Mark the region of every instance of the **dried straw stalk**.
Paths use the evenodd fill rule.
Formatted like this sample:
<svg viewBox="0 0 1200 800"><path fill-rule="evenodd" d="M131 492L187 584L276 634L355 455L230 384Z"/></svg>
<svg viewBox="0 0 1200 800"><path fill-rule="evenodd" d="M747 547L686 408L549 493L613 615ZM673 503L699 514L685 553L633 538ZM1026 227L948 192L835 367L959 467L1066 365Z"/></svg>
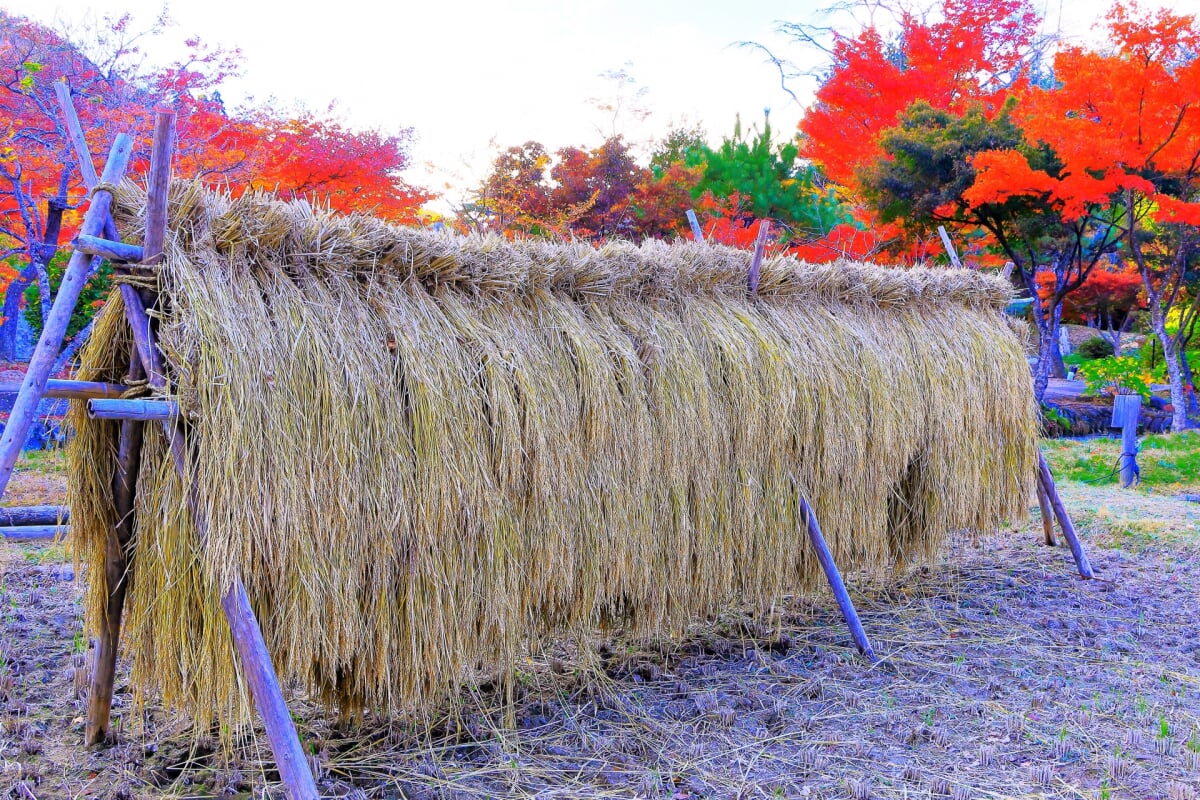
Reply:
<svg viewBox="0 0 1200 800"><path fill-rule="evenodd" d="M756 297L745 290L749 253L698 245L580 245L453 237L248 194L238 199L179 182L173 188L161 289L160 336L173 376L165 393L190 421L195 457L181 483L160 430L146 429L125 647L133 660L135 684L194 714L199 726L247 718L219 598L236 574L244 580L280 676L343 708L426 712L463 679L481 669L508 671L537 638L616 624L638 633L672 634L734 601L761 605L813 586L821 573L804 537L798 500L809 498L841 567L881 569L934 554L950 531L994 531L1005 519L1023 516L1036 461L1036 418L1023 348L1000 313L1010 294L1003 282L967 271L893 270L847 263L813 267L780 257L763 262ZM115 423L89 420L78 406L70 458L73 540L97 577L110 513ZM125 373L131 340L115 293L85 350L82 379L115 381ZM144 196L128 184L119 197L118 224L136 239ZM185 510L190 489L200 498L209 536L200 542ZM105 588L94 578L89 597L91 625L99 621Z"/></svg>

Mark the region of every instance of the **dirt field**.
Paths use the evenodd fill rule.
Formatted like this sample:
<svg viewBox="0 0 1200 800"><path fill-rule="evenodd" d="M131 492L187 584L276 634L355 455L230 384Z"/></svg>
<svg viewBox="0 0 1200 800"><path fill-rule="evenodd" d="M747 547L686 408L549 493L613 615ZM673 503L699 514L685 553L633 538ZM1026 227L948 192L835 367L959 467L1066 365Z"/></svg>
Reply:
<svg viewBox="0 0 1200 800"><path fill-rule="evenodd" d="M1067 550L1040 546L1040 525L955 548L940 563L885 582L851 576L864 624L884 662L872 667L855 655L830 597L790 601L761 619L732 612L681 643L651 645L621 641L538 656L519 676L509 705L498 687L486 684L466 689L449 715L426 734L413 722L345 724L296 702L303 737L328 796L396 798L927 798L1200 798L1200 506L1157 495L1067 484L1063 496L1077 512L1100 580L1079 581ZM151 706L137 723L123 677L114 704L122 744L99 752L81 748L87 658L73 573L57 547L8 545L2 552L0 670L0 798L280 796L264 738L243 737L235 754L213 752L212 740L193 737L184 719Z"/></svg>

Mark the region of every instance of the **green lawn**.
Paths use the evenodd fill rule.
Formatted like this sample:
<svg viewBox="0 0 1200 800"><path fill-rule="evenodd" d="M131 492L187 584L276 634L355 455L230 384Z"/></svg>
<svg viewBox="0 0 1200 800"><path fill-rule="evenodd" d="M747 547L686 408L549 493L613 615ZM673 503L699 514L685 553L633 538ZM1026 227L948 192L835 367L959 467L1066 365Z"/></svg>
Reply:
<svg viewBox="0 0 1200 800"><path fill-rule="evenodd" d="M1200 431L1188 431L1181 434L1154 435L1142 438L1138 462L1141 472L1141 487L1156 493L1175 494L1182 492L1200 492ZM1040 444L1057 479L1083 482L1098 486L1119 484L1119 477L1115 470L1120 452L1120 440L1097 438L1084 440L1045 440Z"/></svg>

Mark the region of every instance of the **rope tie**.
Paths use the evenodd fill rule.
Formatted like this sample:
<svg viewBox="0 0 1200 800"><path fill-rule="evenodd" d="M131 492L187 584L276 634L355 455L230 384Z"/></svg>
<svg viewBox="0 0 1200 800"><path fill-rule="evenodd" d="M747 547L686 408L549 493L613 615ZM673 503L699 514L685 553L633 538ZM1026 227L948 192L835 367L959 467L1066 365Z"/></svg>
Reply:
<svg viewBox="0 0 1200 800"><path fill-rule="evenodd" d="M93 199L98 192L106 192L115 197L115 196L120 186L109 182L100 181L89 191L89 197Z"/></svg>
<svg viewBox="0 0 1200 800"><path fill-rule="evenodd" d="M149 383L148 379L144 378L136 380L130 380L128 374L123 381L127 388L121 395L122 399L129 399L138 397L144 394L149 387Z"/></svg>
<svg viewBox="0 0 1200 800"><path fill-rule="evenodd" d="M141 289L151 289L156 291L160 289L160 279L158 273L135 273L124 271L114 273L111 278L112 283L117 284L126 284Z"/></svg>

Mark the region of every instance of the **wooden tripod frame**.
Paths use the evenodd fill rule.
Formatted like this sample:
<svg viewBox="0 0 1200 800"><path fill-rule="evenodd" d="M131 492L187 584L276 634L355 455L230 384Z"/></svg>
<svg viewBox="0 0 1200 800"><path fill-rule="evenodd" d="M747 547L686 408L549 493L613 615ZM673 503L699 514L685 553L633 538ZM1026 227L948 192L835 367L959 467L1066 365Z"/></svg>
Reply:
<svg viewBox="0 0 1200 800"><path fill-rule="evenodd" d="M92 200L85 216L72 255L0 442L0 497L7 485L40 401L49 391L92 400L89 410L97 416L120 420L118 447L112 482L115 526L108 532L104 576L108 597L89 694L85 741L89 746L105 742L110 736L110 717L122 616L129 584L132 579L133 539L138 478L145 424L162 424L181 478L191 458L187 428L170 402L114 400L125 387L74 382L68 387L49 387L49 372L60 350L68 323L96 258L107 258L118 264L152 266L161 262L166 230L175 116L173 111L157 111L151 156L145 237L142 247L122 243L111 216L112 188L122 180L131 156L132 140L123 134L116 137L102 175L97 176L65 84L57 84L56 89ZM263 723L283 782L292 800L317 800L317 789L247 592L239 577L224 589L221 603L237 649L241 670ZM127 378L130 384L144 381L158 391L168 387L167 365L157 345L157 322L149 313L159 302L156 292L122 283L119 288L133 339ZM810 505L800 501L807 534L858 649L871 663L877 661ZM1092 577L1091 569L1044 460L1039 461L1039 495L1053 506L1083 577ZM187 507L201 541L207 537L207 524L196 496L189 494ZM764 239L760 237L749 285L752 293Z"/></svg>

